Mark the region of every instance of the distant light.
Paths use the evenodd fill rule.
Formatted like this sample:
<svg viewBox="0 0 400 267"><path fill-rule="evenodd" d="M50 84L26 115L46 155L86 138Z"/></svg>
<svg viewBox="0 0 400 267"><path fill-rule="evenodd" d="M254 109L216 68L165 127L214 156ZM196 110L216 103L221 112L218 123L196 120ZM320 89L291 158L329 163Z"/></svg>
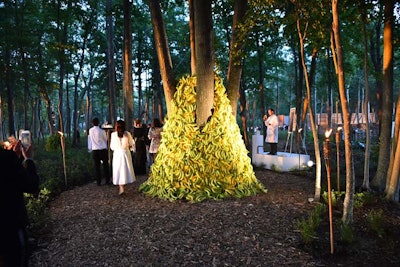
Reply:
<svg viewBox="0 0 400 267"><path fill-rule="evenodd" d="M307 162L307 166L311 168L312 167L314 166L314 162L311 160L310 160Z"/></svg>

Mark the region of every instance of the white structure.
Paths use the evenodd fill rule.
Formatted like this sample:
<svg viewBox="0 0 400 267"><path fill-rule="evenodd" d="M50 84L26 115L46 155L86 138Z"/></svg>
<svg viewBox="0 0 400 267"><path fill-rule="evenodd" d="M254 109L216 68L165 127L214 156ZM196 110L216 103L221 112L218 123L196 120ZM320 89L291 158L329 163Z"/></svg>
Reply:
<svg viewBox="0 0 400 267"><path fill-rule="evenodd" d="M268 155L268 153L264 151L264 136L258 131L252 136L252 164L257 167L263 167L263 168L281 172L293 171L300 170L304 170L309 168L308 164L310 160L310 156L305 154L299 154L283 152L278 152L277 155Z"/></svg>

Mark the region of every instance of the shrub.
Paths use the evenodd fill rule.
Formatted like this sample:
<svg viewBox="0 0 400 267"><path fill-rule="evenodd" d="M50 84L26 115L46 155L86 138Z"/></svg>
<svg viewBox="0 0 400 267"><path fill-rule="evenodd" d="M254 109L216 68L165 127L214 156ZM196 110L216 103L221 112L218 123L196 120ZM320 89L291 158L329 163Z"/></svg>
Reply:
<svg viewBox="0 0 400 267"><path fill-rule="evenodd" d="M383 222L384 222L382 209L376 210L372 209L368 215L367 218L368 224L370 229L378 234L379 237L382 238L384 234Z"/></svg>
<svg viewBox="0 0 400 267"><path fill-rule="evenodd" d="M306 243L310 243L315 239L317 238L316 233L317 230L322 221L322 216L325 212L327 207L323 204L318 204L309 214L309 215L308 219L303 218L295 223L295 227L300 233L304 242Z"/></svg>

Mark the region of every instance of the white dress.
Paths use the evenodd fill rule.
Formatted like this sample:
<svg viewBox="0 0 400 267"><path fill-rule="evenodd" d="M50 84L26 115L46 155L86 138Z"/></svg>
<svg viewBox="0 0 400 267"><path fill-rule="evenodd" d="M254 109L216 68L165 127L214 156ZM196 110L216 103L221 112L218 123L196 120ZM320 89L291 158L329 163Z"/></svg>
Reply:
<svg viewBox="0 0 400 267"><path fill-rule="evenodd" d="M136 180L132 160L130 148L134 148L135 144L133 138L129 132L125 131L125 132L122 138L119 138L117 132L112 132L111 135L110 147L113 152L112 168L113 176L113 185L124 185L132 182Z"/></svg>

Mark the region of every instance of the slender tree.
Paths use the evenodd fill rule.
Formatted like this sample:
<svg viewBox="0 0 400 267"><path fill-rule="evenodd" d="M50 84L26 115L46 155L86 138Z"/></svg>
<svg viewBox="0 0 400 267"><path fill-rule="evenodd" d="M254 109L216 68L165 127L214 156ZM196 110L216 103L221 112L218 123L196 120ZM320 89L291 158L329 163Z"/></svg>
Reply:
<svg viewBox="0 0 400 267"><path fill-rule="evenodd" d="M335 66L338 77L339 91L343 117L343 122L345 150L346 174L346 190L343 211L342 221L346 224L352 223L353 219L354 194L355 188L355 182L353 160L351 142L350 112L345 88L345 77L343 55L340 37L339 15L338 4L338 0L331 0L332 8L332 16L333 20L332 25L333 36L332 43L332 51L336 64Z"/></svg>
<svg viewBox="0 0 400 267"><path fill-rule="evenodd" d="M113 43L114 35L114 21L112 11L112 0L106 0L106 24L107 46L107 70L108 92L108 104L109 102L108 109L109 107L108 122L114 124L116 120L116 91L115 78L115 74L114 41Z"/></svg>
<svg viewBox="0 0 400 267"><path fill-rule="evenodd" d="M127 126L129 130L129 127L133 121L134 103L133 99L132 72L132 44L131 17L132 1L128 0L123 0L124 25L124 30L123 59L123 84L124 106L124 118Z"/></svg>

